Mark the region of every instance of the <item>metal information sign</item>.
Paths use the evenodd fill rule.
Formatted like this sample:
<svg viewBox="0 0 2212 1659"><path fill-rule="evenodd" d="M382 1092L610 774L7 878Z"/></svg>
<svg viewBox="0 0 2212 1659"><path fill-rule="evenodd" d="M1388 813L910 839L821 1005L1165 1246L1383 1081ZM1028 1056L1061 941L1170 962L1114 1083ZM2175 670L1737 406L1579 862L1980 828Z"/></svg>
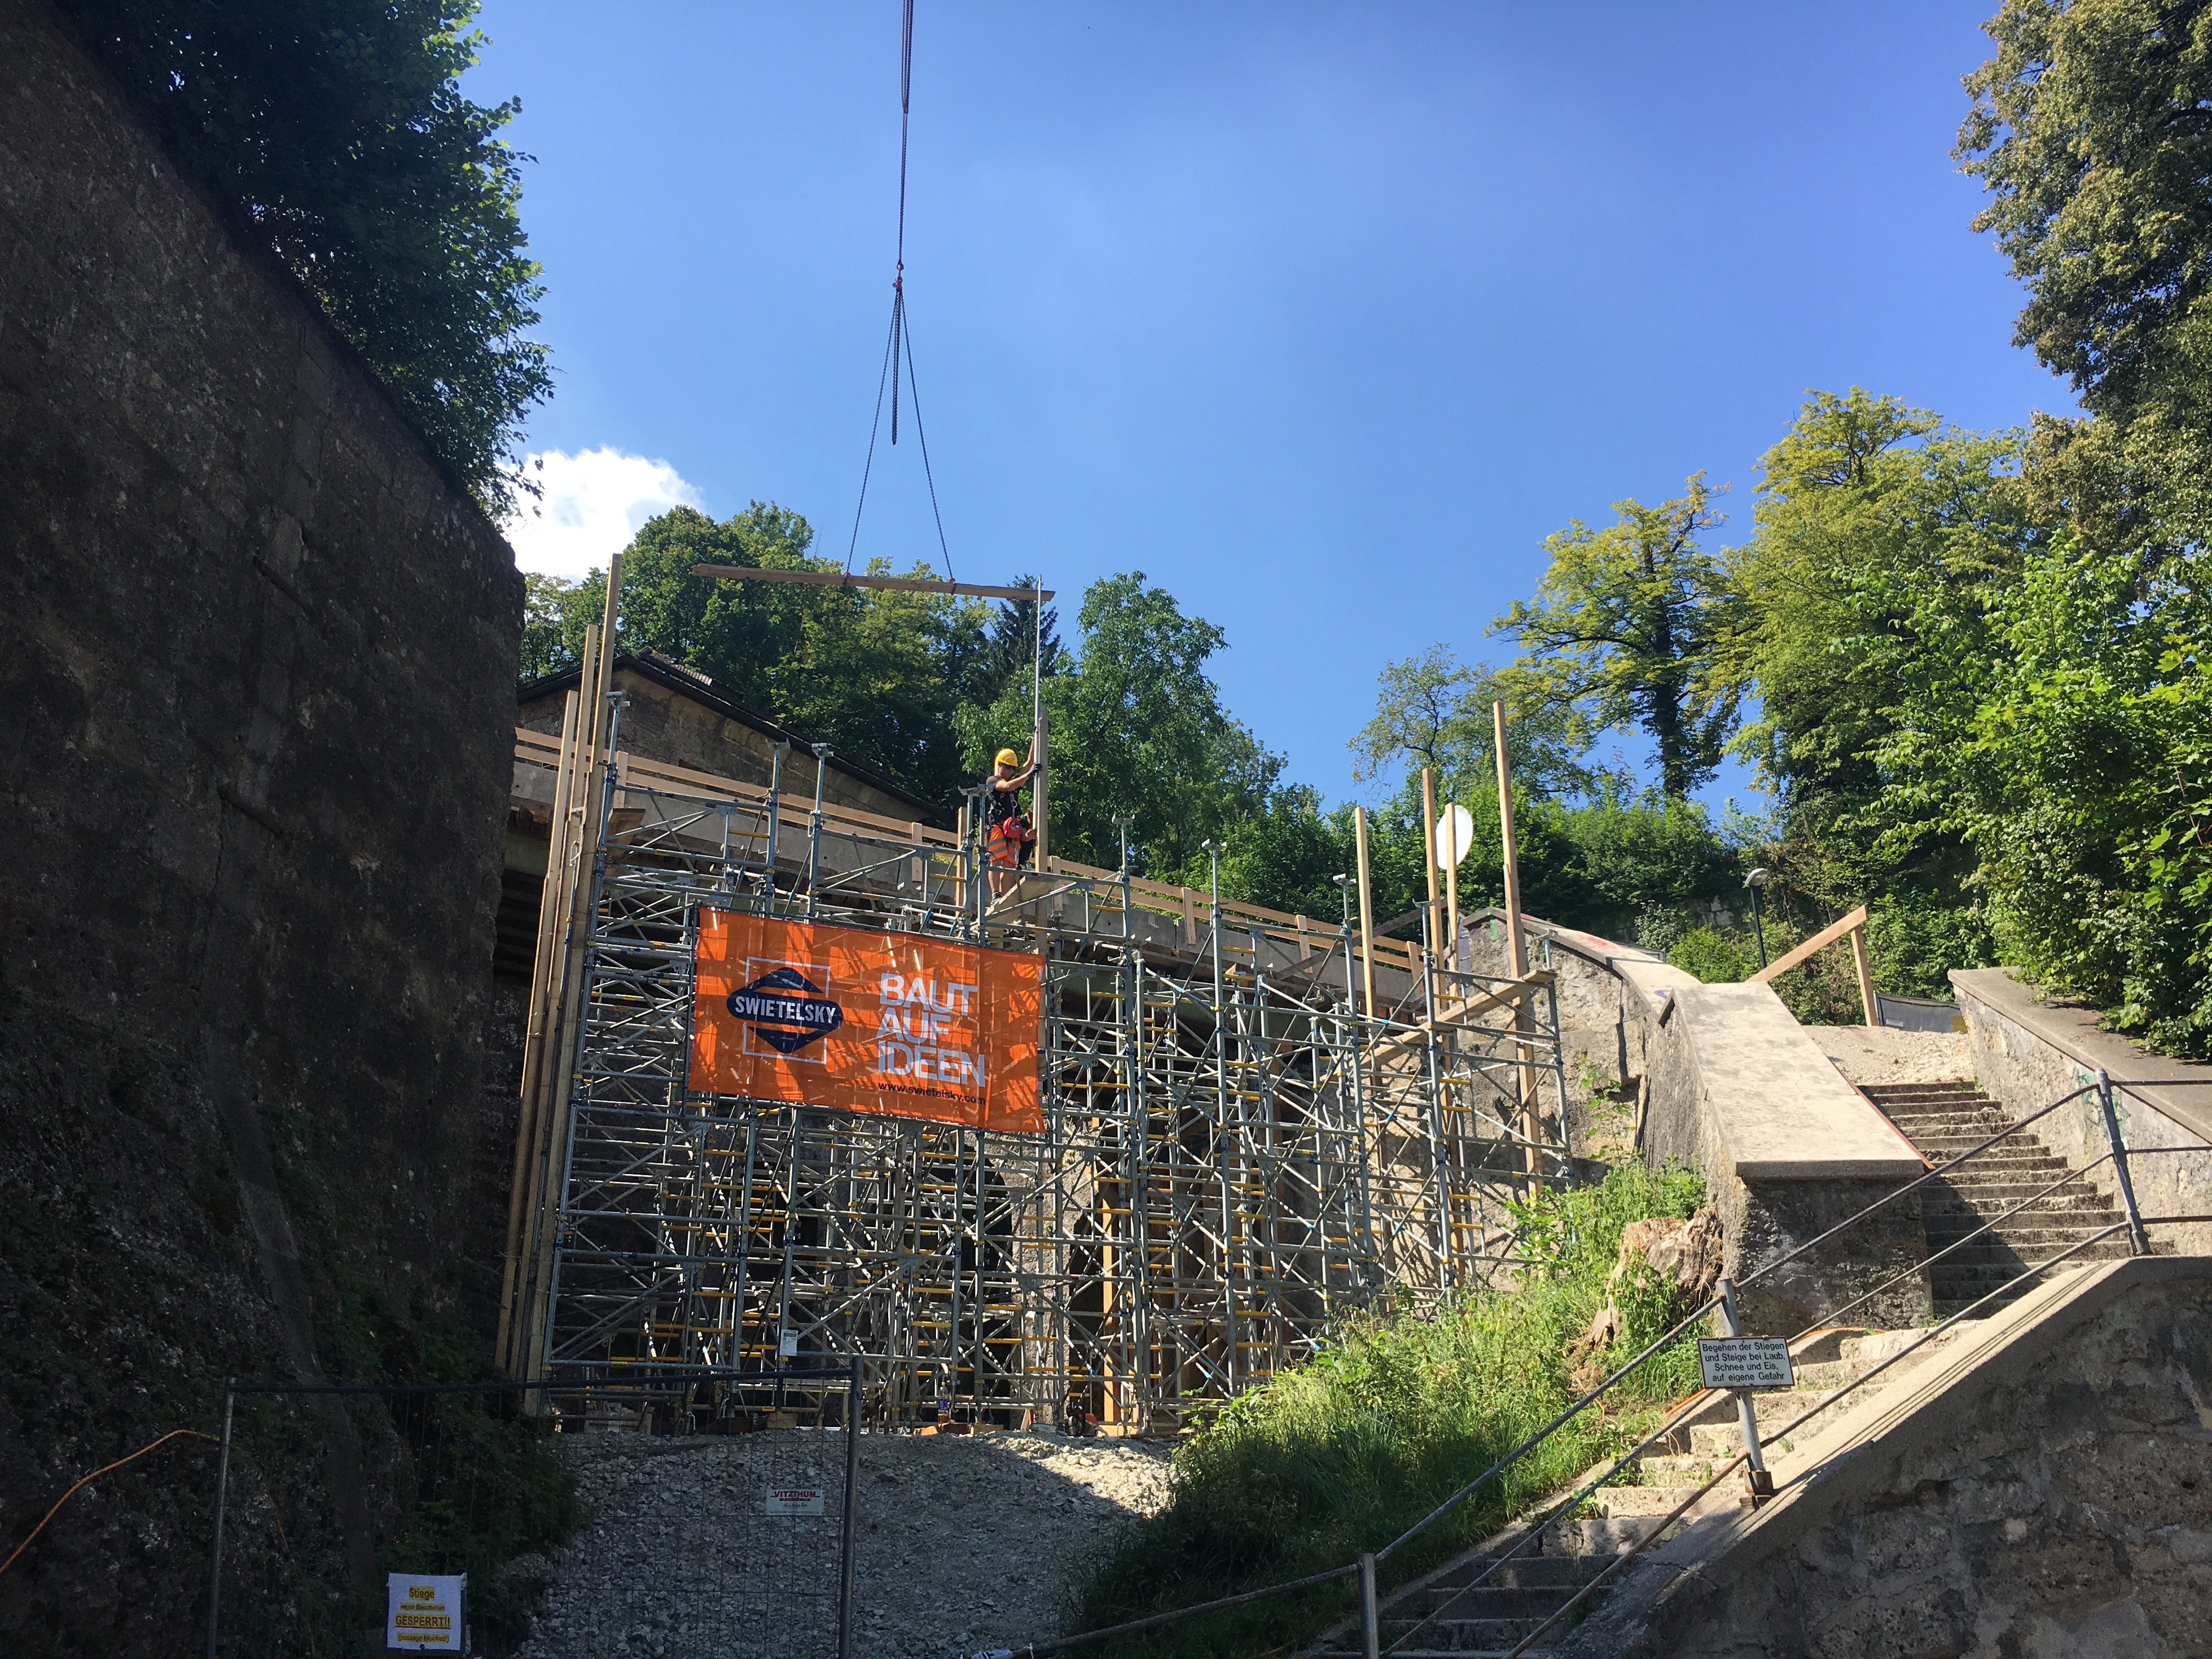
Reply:
<svg viewBox="0 0 2212 1659"><path fill-rule="evenodd" d="M1778 1337L1738 1337L1720 1339L1698 1339L1698 1347L1704 1387L1717 1389L1790 1389L1796 1385L1786 1339Z"/></svg>
<svg viewBox="0 0 2212 1659"><path fill-rule="evenodd" d="M434 1576L389 1573L386 1650L439 1651L458 1654L464 1651L465 1628L462 1620L464 1576Z"/></svg>
<svg viewBox="0 0 2212 1659"><path fill-rule="evenodd" d="M765 1514L771 1516L822 1516L825 1513L823 1491L818 1488L770 1487L766 1493Z"/></svg>

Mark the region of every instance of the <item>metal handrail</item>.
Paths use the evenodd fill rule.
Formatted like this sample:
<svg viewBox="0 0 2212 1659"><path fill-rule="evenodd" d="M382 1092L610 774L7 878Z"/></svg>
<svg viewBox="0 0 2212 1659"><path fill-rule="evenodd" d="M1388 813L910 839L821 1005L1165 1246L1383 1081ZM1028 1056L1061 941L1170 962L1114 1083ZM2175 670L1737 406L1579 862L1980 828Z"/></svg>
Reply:
<svg viewBox="0 0 2212 1659"><path fill-rule="evenodd" d="M1878 1286L1832 1309L1790 1340L1796 1341L1832 1324L1835 1315L1852 1310L1977 1238L2063 1186L2107 1164L2114 1164L2123 1200L2124 1218L2005 1280L1772 1434L1759 1434L1760 1448L1778 1440L2003 1293L2118 1233L2128 1234L2131 1249L2140 1253L2147 1226L2212 1220L2212 1216L2142 1217L2124 1171L2127 1158L2212 1149L2212 1144L2142 1149L2125 1147L2109 1106L2112 1089L2127 1085L2100 1072L2098 1077L1951 1158L1735 1281L1738 1289L1763 1279L1903 1198L1945 1176L2085 1094L2099 1094L2112 1148ZM1024 1655L1051 1653L1366 1572L1419 1536L1547 1440L1714 1310L1723 1299L1718 1294L1707 1299L1492 1465L1370 1556L1322 1572L1125 1623L1041 1642L1014 1650ZM1674 1409L1662 1425L1549 1510L1459 1593L1476 1588L1553 1523L1706 1404L1713 1390L1701 1389ZM1615 1558L1573 1597L1510 1651L1512 1659L1649 1545L1751 1455L1748 1449L1737 1454L1644 1538ZM1390 1644L1393 1651L1457 1600L1455 1595L1431 1611Z"/></svg>

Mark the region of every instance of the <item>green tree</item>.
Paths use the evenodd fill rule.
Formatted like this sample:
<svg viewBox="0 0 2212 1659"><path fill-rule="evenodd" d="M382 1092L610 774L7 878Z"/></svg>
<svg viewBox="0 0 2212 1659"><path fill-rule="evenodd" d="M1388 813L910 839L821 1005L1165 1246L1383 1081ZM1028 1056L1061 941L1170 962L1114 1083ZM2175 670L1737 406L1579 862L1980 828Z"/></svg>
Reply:
<svg viewBox="0 0 2212 1659"><path fill-rule="evenodd" d="M1975 225L1993 234L2028 292L2015 337L2048 365L2071 376L2087 409L2126 422L2145 415L2201 440L2212 419L2212 198L2203 182L2212 169L2212 6L2201 0L2007 0L1986 26L1997 52L1966 81L1975 102L1960 131L1958 152L1968 173L1980 177L1992 198Z"/></svg>
<svg viewBox="0 0 2212 1659"><path fill-rule="evenodd" d="M988 608L977 602L889 590L724 580L694 574L698 563L836 571L837 564L809 556L813 531L800 514L757 501L723 522L685 507L653 518L637 532L624 556L618 649L651 648L709 677L723 692L935 801L949 823L963 766L953 718L984 643ZM584 628L602 615L606 573L597 569L574 586L533 586L526 619L526 672L545 665L566 666L580 654ZM879 560L870 572L891 574Z"/></svg>
<svg viewBox="0 0 2212 1659"><path fill-rule="evenodd" d="M1916 624L1923 588L1935 583L1966 601L2010 581L2041 534L2020 489L2021 434L1965 433L1927 411L1853 387L1846 393L1811 392L1790 430L1763 458L1753 538L1730 558L1738 622L1719 659L1720 672L1759 707L1733 746L1756 764L1783 804L1793 887L1824 910L1837 913L1871 896L1906 890L1958 896L1974 860L1957 834L1923 819L1910 835L1883 806L1882 746L1898 728L1911 681L1931 669L1926 653L1956 652L1956 639L1925 636Z"/></svg>
<svg viewBox="0 0 2212 1659"><path fill-rule="evenodd" d="M1978 854L1977 880L2003 956L2050 988L2106 1008L2112 1023L2174 1053L2212 1054L2212 690L2208 692L2204 652L2212 630L2202 552L2186 560L2087 552L2063 540L2033 552L2020 578L1973 593L1928 584L1917 591L1916 629L1948 648L1926 652L1881 763L1892 778L1888 803L1905 835L1922 821L1960 832Z"/></svg>
<svg viewBox="0 0 2212 1659"><path fill-rule="evenodd" d="M1036 670L1048 678L1059 671L1065 647L1057 633L1058 607L1049 605L1043 606L1041 639L1038 634L1038 601L1032 599L1000 600L978 650L963 700L988 706L1012 688L1029 685ZM1037 589L1042 585L1035 575L1022 575L1005 586Z"/></svg>
<svg viewBox="0 0 2212 1659"><path fill-rule="evenodd" d="M61 9L88 50L116 76L185 176L201 187L246 244L270 252L383 384L457 481L494 514L504 510L500 462L516 452L523 413L550 392L545 347L524 337L538 322L539 266L523 254L518 155L498 137L520 104L477 105L460 92L460 79L487 41L470 27L473 0L61 0Z"/></svg>
<svg viewBox="0 0 2212 1659"><path fill-rule="evenodd" d="M1048 680L1042 690L1050 720L1048 791L1051 847L1079 860L1112 868L1120 856L1115 814L1133 816L1142 871L1187 879L1206 862L1202 842L1263 808L1283 763L1227 712L1205 665L1227 642L1221 629L1182 612L1171 596L1133 572L1101 580L1086 592L1078 618L1080 639L1073 665ZM958 714L958 726L969 774L980 778L999 746L1025 749L1031 727L1031 688L1018 678L988 707L969 703Z"/></svg>
<svg viewBox="0 0 2212 1659"><path fill-rule="evenodd" d="M1424 767L1434 768L1444 799L1480 788L1495 775L1493 703L1508 703L1507 748L1516 781L1539 794L1571 796L1588 794L1607 781L1604 774L1583 763L1594 735L1573 705L1546 702L1525 709L1516 705L1526 689L1484 665L1461 663L1449 647L1439 642L1419 655L1385 665L1379 680L1376 714L1349 744L1355 757L1354 776L1364 781L1392 775L1400 766L1415 773Z"/></svg>
<svg viewBox="0 0 2212 1659"><path fill-rule="evenodd" d="M1515 601L1492 627L1518 640L1522 653L1512 670L1515 707L1571 708L1591 730L1639 726L1653 743L1662 793L1684 798L1713 775L1735 721L1738 694L1732 683L1711 672L1732 623L1736 599L1725 563L1698 544L1700 536L1720 522L1712 491L1698 474L1689 479L1684 495L1650 507L1632 500L1615 503L1616 523L1596 531L1577 520L1546 540L1550 563L1532 601Z"/></svg>

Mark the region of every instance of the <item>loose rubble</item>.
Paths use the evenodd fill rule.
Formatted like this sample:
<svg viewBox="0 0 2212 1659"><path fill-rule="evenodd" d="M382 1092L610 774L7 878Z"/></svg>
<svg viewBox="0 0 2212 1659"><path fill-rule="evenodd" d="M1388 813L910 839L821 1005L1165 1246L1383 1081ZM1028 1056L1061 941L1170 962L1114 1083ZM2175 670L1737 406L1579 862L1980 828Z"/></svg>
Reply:
<svg viewBox="0 0 2212 1659"><path fill-rule="evenodd" d="M1823 1050L1852 1083L1867 1084L1973 1081L1975 1070L1970 1036L1962 1032L1932 1032L1850 1026L1812 1026L1804 1028L1823 1047Z"/></svg>
<svg viewBox="0 0 2212 1659"><path fill-rule="evenodd" d="M835 1650L838 1527L847 1443L842 1432L787 1430L732 1437L658 1437L632 1433L580 1435L564 1443L592 1518L566 1550L518 1565L515 1571L547 1586L532 1634L520 1651L529 1659L827 1659ZM1166 1503L1169 1445L1164 1442L1070 1437L1040 1430L968 1436L862 1435L859 1443L853 1652L871 1659L945 1659L988 1648L1015 1648L1059 1631L1073 1587L1119 1530ZM770 1488L823 1490L823 1516L767 1515Z"/></svg>

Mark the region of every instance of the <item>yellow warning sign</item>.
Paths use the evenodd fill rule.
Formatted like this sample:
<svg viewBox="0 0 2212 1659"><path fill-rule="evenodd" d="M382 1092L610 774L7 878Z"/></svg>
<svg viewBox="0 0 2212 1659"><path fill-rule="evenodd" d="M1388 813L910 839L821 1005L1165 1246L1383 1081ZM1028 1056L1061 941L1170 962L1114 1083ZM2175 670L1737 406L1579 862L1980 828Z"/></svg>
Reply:
<svg viewBox="0 0 2212 1659"><path fill-rule="evenodd" d="M461 1612L466 1577L394 1574L387 1577L388 1614L386 1650L462 1652L465 1632Z"/></svg>

